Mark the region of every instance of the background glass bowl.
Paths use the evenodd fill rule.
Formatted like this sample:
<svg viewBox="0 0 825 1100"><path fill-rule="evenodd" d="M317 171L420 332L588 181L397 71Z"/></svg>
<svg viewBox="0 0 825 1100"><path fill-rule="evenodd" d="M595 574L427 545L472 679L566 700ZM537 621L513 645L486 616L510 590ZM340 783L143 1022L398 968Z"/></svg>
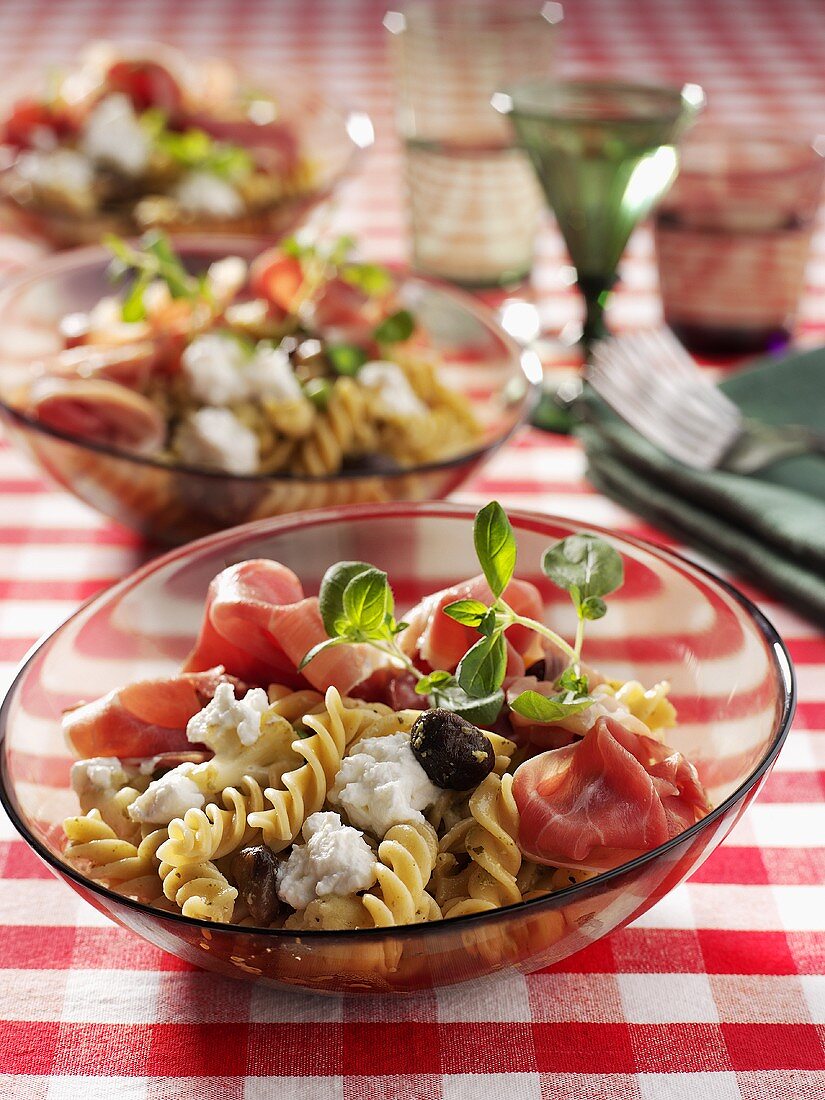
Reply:
<svg viewBox="0 0 825 1100"><path fill-rule="evenodd" d="M167 543L184 542L246 521L324 506L375 501L442 498L455 489L528 418L541 370L533 352L522 352L496 323L492 314L467 295L414 276L399 276L400 298L421 322L444 365L440 373L444 381L471 402L483 425L483 438L473 450L446 460L393 472L352 472L324 477L240 476L164 463L48 428L15 407L13 393L38 371L38 361L62 346L57 325L64 314L87 310L112 289L106 273L111 254L99 246L50 257L30 267L0 291L0 416L11 436L54 480L94 508L149 537ZM260 250L260 243L242 239L215 242L201 237L178 240L177 249L191 271L200 271L222 256L236 254L251 258Z"/></svg>
<svg viewBox="0 0 825 1100"><path fill-rule="evenodd" d="M456 983L512 967L528 972L563 959L645 912L702 863L732 828L764 782L788 732L794 705L793 675L788 655L775 631L754 606L723 582L668 551L601 530L624 556L626 580L603 620L589 624L584 656L610 676L670 680L681 723L668 739L696 763L716 809L680 836L614 871L546 897L478 915L413 926L341 932L255 931L165 914L123 898L65 865L61 853L61 820L78 809L69 781L70 760L59 727L63 708L134 679L173 672L193 642L210 578L227 565L257 555L281 560L297 572L309 593L316 592L327 565L339 559L369 560L389 572L401 613L422 595L475 573L472 507L430 502L334 509L264 522L225 532L163 556L89 602L28 655L0 710L0 796L17 829L53 871L99 910L180 959L229 975L331 993L401 992ZM568 597L548 583L538 566L547 543L586 528L567 519L512 512L519 553L518 575L540 587L548 620L564 632L574 629Z"/></svg>
<svg viewBox="0 0 825 1100"><path fill-rule="evenodd" d="M259 243L276 241L304 223L312 211L328 198L354 169L361 153L373 143L374 131L368 115L328 101L298 73L283 70L258 79L252 74L249 82L279 105L279 118L293 128L303 155L312 164L314 183L307 193L290 198L263 212L238 218L163 227L171 234L203 232L215 237L247 235L256 237ZM0 167L0 208L11 231L46 242L51 248L61 249L98 243L106 233L132 236L141 231L128 209L85 216L52 210L35 201L30 190L16 182L13 158L8 158ZM31 78L3 101L0 118L6 118L15 100L32 95ZM177 51L160 43L137 50L139 56L151 56L154 50L177 55Z"/></svg>

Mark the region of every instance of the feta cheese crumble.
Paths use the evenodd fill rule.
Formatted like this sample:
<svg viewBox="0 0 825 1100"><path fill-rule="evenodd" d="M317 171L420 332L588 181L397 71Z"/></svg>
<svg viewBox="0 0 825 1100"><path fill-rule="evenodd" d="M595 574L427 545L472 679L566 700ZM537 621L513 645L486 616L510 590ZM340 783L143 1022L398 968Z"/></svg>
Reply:
<svg viewBox="0 0 825 1100"><path fill-rule="evenodd" d="M184 209L193 214L225 219L239 217L244 211L244 204L242 198L233 186L219 176L205 171L191 171L186 174L175 187L173 195Z"/></svg>
<svg viewBox="0 0 825 1100"><path fill-rule="evenodd" d="M427 408L414 391L406 375L400 366L394 362L375 360L363 364L358 373L358 380L361 384L374 391L388 413L397 417L422 416L428 412Z"/></svg>
<svg viewBox="0 0 825 1100"><path fill-rule="evenodd" d="M293 845L289 857L281 867L278 878L278 897L296 910L303 909L316 898L330 895L347 896L370 887L376 879L376 857L359 831L343 824L339 815L332 812L316 812L308 817L301 832L306 843Z"/></svg>
<svg viewBox="0 0 825 1100"><path fill-rule="evenodd" d="M441 794L441 789L432 783L412 751L409 733L401 732L384 737L365 739L356 745L357 751L344 759L329 795L329 801L342 807L353 824L381 839L394 824L424 822L422 811L429 808Z"/></svg>
<svg viewBox="0 0 825 1100"><path fill-rule="evenodd" d="M286 401L300 400L304 394L295 375L287 353L284 349L261 343L244 368L244 375L250 396Z"/></svg>
<svg viewBox="0 0 825 1100"><path fill-rule="evenodd" d="M128 781L128 775L119 759L114 757L96 757L74 762L71 768L71 784L73 789L78 795L93 791L104 792L113 791L125 785Z"/></svg>
<svg viewBox="0 0 825 1100"><path fill-rule="evenodd" d="M95 162L108 166L128 176L138 177L146 170L150 155L150 137L141 126L129 97L124 94L118 93L104 97L94 108L87 119L81 137L80 146L84 154Z"/></svg>
<svg viewBox="0 0 825 1100"><path fill-rule="evenodd" d="M241 342L229 334L212 333L199 336L186 346L181 359L182 367L194 397L213 407L223 406L242 400L246 397L248 388L242 373L247 357Z"/></svg>
<svg viewBox="0 0 825 1100"><path fill-rule="evenodd" d="M190 776L195 768L194 763L182 763L148 786L147 790L132 802L127 809L131 819L139 823L165 825L175 818L182 817L189 808L202 808L205 801L204 796Z"/></svg>
<svg viewBox="0 0 825 1100"><path fill-rule="evenodd" d="M249 689L243 699L236 699L232 683L223 682L218 685L212 700L188 721L186 734L189 741L203 743L217 751L221 740L228 734L235 734L242 745L251 747L259 738L262 731L262 718L269 706L268 694L261 688Z"/></svg>
<svg viewBox="0 0 825 1100"><path fill-rule="evenodd" d="M238 420L229 409L205 407L191 414L181 425L176 434L176 443L183 463L220 470L235 475L253 474L258 470L259 444L255 434Z"/></svg>
<svg viewBox="0 0 825 1100"><path fill-rule="evenodd" d="M58 148L47 152L33 152L22 154L16 162L16 169L20 177L37 188L54 190L69 194L86 194L91 188L94 181L94 167L87 158L75 150Z"/></svg>
<svg viewBox="0 0 825 1100"><path fill-rule="evenodd" d="M214 262L209 266L206 279L207 287L219 302L230 302L244 285L247 275L247 263L239 256L228 256Z"/></svg>

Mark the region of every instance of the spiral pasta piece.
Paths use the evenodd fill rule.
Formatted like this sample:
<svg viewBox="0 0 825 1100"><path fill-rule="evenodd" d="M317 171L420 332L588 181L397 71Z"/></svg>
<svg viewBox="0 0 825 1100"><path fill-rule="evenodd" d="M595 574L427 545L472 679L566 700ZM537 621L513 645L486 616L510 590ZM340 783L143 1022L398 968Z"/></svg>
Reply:
<svg viewBox="0 0 825 1100"><path fill-rule="evenodd" d="M632 715L644 723L652 732L672 728L676 725L676 711L668 696L670 685L668 681L660 681L648 690L639 682L631 680L623 683L617 687L613 684L615 698L626 706Z"/></svg>
<svg viewBox="0 0 825 1100"><path fill-rule="evenodd" d="M315 419L310 432L297 449L294 465L294 473L320 477L340 471L344 458L354 454L362 453L375 448L375 436L369 396L353 379L344 377L335 380L325 411Z"/></svg>
<svg viewBox="0 0 825 1100"><path fill-rule="evenodd" d="M512 792L512 776L505 774L502 778L491 772L482 782L470 798L471 825L467 828L465 845L472 864L467 881L467 897L454 903L447 908L445 915L456 916L480 912L521 901L522 897L516 878L521 865L521 853L516 840L519 822L519 815Z"/></svg>
<svg viewBox="0 0 825 1100"><path fill-rule="evenodd" d="M234 905L238 892L212 862L205 861L176 868L167 863L161 863L158 872L163 885L163 892L166 898L174 902L184 916L221 923L228 923L232 920Z"/></svg>
<svg viewBox="0 0 825 1100"><path fill-rule="evenodd" d="M263 789L252 777L246 776L240 784L241 790L230 786L222 792L223 809L216 804L207 805L205 809L189 808L183 818L173 819L168 826L168 838L161 844L158 854L162 861L176 867L222 858L244 845L250 843L256 832L248 823L249 814L264 809Z"/></svg>
<svg viewBox="0 0 825 1100"><path fill-rule="evenodd" d="M305 714L302 720L305 727L312 732L310 736L295 741L292 747L306 762L300 767L281 776L281 788L266 787L263 795L272 808L251 813L248 818L249 827L262 830L264 842L275 851L280 851L293 842L307 817L320 810L339 770L347 746L366 728L371 727L380 711L377 707L346 707L337 689L330 687L325 694L325 710L318 714Z"/></svg>
<svg viewBox="0 0 825 1100"><path fill-rule="evenodd" d="M83 814L87 815L93 810L97 810L102 818L118 837L136 842L140 835L140 831L137 825L128 815L128 808L148 785L148 781L140 787L132 783L117 790L107 789L87 789L79 794L80 807Z"/></svg>
<svg viewBox="0 0 825 1100"><path fill-rule="evenodd" d="M434 900L426 891L437 857L437 838L434 830L427 822L398 824L390 828L378 849L379 864L376 871L380 895L376 893L364 894L362 901L377 928L438 919L440 912Z"/></svg>
<svg viewBox="0 0 825 1100"><path fill-rule="evenodd" d="M157 849L166 836L166 829L158 829L151 832L137 844L118 836L96 808L84 815L67 818L64 822L64 831L69 841L64 854L71 862L86 861L92 865L88 876L114 886L122 893L149 901L160 893L156 872L158 864Z"/></svg>

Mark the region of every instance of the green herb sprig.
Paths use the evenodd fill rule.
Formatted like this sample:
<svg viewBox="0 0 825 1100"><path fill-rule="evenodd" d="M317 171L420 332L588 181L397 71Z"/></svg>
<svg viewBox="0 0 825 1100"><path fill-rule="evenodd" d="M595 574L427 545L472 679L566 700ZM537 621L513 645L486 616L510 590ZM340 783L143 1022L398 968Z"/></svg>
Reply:
<svg viewBox="0 0 825 1100"><path fill-rule="evenodd" d="M178 131L168 129L166 113L157 108L150 108L141 114L140 123L158 151L185 169L205 171L229 179L237 179L250 175L254 168L254 161L248 151L241 146L215 139L202 129L194 128Z"/></svg>
<svg viewBox="0 0 825 1100"><path fill-rule="evenodd" d="M407 625L394 619L394 599L386 573L364 562L339 562L326 571L319 594L320 611L328 637L304 655L301 669L320 653L334 646L357 643L371 644L414 677L416 693L431 698L433 705L449 709L480 725L494 723L504 701L503 685L507 663L506 632L514 625L525 627L547 639L568 658L568 664L556 682L557 693L549 697L532 690L521 693L511 704L512 709L535 722L553 722L581 711L592 704L588 682L580 669L585 621L603 617L607 608L603 598L623 583L623 564L619 553L605 541L590 534L572 535L545 550L541 568L552 582L570 594L579 621L573 646L545 624L517 613L503 597L516 569L517 549L513 529L500 503L493 501L478 512L474 525L474 545L482 571L494 597L489 605L474 599L456 600L443 609L452 619L478 631L480 637L461 658L454 674L440 669L424 675L398 644L397 636Z"/></svg>
<svg viewBox="0 0 825 1100"><path fill-rule="evenodd" d="M102 240L113 256L108 271L111 280L117 284L133 274L133 281L122 303L122 319L127 322L142 321L146 316L144 294L149 284L158 279L166 284L172 297L176 299L187 298L193 300L202 299L208 302L210 297L205 281L188 273L167 237L159 231L145 234L141 241L141 249L136 249L115 234L108 234Z"/></svg>
<svg viewBox="0 0 825 1100"><path fill-rule="evenodd" d="M541 569L555 585L569 592L577 613L576 639L572 646L556 632L540 621L518 614L502 596L514 575L517 555L516 539L509 520L500 504L494 500L479 511L474 524L474 545L481 568L495 599L490 606L475 600L460 600L444 607L444 613L461 623L473 627L485 638L502 637L510 627L517 625L527 628L551 642L568 660L568 665L557 683L559 693L549 698L533 691L524 692L513 701L511 708L534 721L551 722L584 709L592 703L587 678L580 674L585 621L602 617L607 611L603 598L623 583L622 558L610 544L592 534L572 535L548 548L542 558Z"/></svg>
<svg viewBox="0 0 825 1100"><path fill-rule="evenodd" d="M303 276L303 282L294 299L293 310L299 316L316 297L327 282L336 276L363 291L367 296L379 298L389 293L393 284L392 276L386 268L378 264L353 260L351 256L357 242L351 236L341 236L329 244L325 245L295 237L288 238L279 245L282 252L299 260ZM379 344L397 343L409 339L415 329L415 318L409 310L400 309L385 318L374 327L372 337ZM326 349L333 370L339 375L354 376L369 357L359 345L341 343Z"/></svg>

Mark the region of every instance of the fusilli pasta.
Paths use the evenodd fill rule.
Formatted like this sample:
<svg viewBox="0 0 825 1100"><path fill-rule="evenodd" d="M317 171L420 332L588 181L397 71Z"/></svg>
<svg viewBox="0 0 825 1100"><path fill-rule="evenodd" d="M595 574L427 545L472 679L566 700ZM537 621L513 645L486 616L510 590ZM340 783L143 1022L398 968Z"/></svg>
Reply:
<svg viewBox="0 0 825 1100"><path fill-rule="evenodd" d="M479 786L470 798L471 823L467 828L464 842L472 864L467 880L467 898L450 903L444 916L457 916L521 902L521 892L515 880L522 862L517 840L519 815L512 793L512 776L506 774L501 778L492 772Z"/></svg>
<svg viewBox="0 0 825 1100"><path fill-rule="evenodd" d="M436 919L437 903L426 891L437 857L438 845L435 830L427 823L407 823L392 826L378 848L379 863L377 868L378 892L365 894L362 900L375 926L390 926Z"/></svg>

